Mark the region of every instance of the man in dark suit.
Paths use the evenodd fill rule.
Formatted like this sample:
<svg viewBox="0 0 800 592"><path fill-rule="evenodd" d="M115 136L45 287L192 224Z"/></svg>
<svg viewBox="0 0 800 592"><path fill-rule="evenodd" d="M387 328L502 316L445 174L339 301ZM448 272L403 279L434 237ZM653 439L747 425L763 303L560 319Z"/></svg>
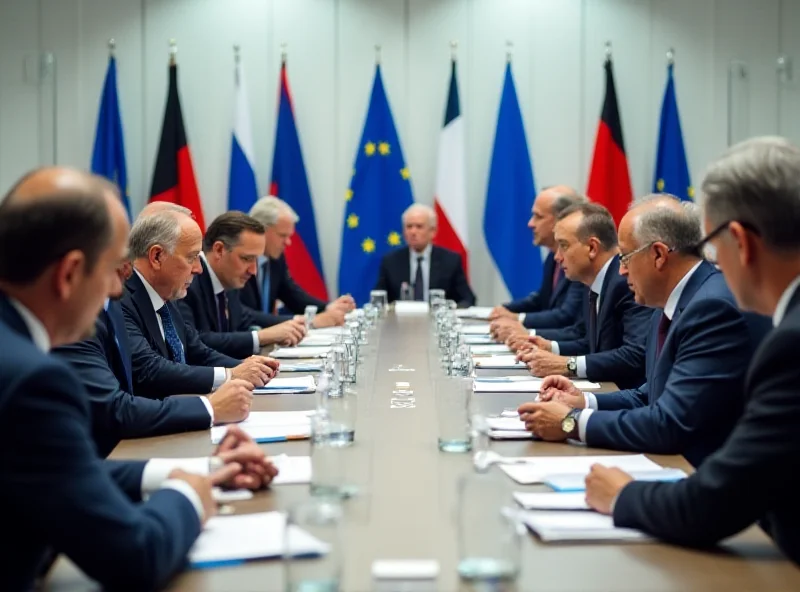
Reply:
<svg viewBox="0 0 800 592"><path fill-rule="evenodd" d="M210 459L131 461L101 461L91 441L89 400L72 368L47 352L50 348L88 337L105 298L121 292L117 269L126 256L128 224L117 190L105 180L71 169L52 168L33 171L16 184L0 206L0 352L0 441L5 452L0 458L3 485L0 500L14 515L4 523L4 534L13 544L5 545L0 587L4 590L30 590L60 552L65 554L82 570L105 588L150 590L163 587L172 575L185 565L186 555L207 519L217 511L210 488L215 484L234 486L267 482L275 472L252 441L238 450L218 450L223 468L208 477L181 471L181 464L209 473ZM28 244L25 258L17 255L20 244ZM263 472L253 470L257 463Z"/></svg>
<svg viewBox="0 0 800 592"><path fill-rule="evenodd" d="M673 543L691 546L711 546L757 522L789 559L800 565L800 510L797 503L796 477L800 455L800 399L798 395L800 368L797 359L797 345L800 341L800 209L800 149L783 138L767 137L748 140L736 145L711 166L703 183L705 239L701 243L706 256L718 264L739 305L744 309L773 317L774 330L765 338L752 359L744 381L745 411L722 447L712 455L688 478L674 483L634 481L624 472L595 464L586 480L587 503L597 511L612 515L616 526L638 529Z"/></svg>
<svg viewBox="0 0 800 592"><path fill-rule="evenodd" d="M307 306L316 306L318 311L313 321L313 327L317 328L344 325L344 315L355 308L355 303L351 296L344 295L331 302L326 302L312 296L295 283L290 274L283 252L291 243L299 217L287 203L274 196L267 196L258 200L248 214L263 224L265 228L265 247L263 257L258 260L257 273L247 281L240 293L241 302L259 326L266 327L292 319L294 315L303 315ZM279 299L291 314L275 314L276 303Z"/></svg>
<svg viewBox="0 0 800 592"><path fill-rule="evenodd" d="M494 308L490 317L493 322L493 330L500 341L504 341L513 334L528 335L527 329L559 328L571 325L577 321L582 313L583 284L567 279L561 267L555 260L556 247L554 229L557 215L572 205L585 202L585 198L578 195L571 187L561 185L545 188L536 196L528 226L532 231L534 245L547 248L550 252L544 262L541 286L539 290L525 297Z"/></svg>
<svg viewBox="0 0 800 592"><path fill-rule="evenodd" d="M566 209L559 215L555 230L558 247L556 259L561 265L567 277L584 284L583 318L576 324L567 328L540 331L525 344L516 346L521 360L525 361L535 376L561 375L599 381L613 381L623 388L636 388L645 382L645 342L652 311L636 303L624 277L619 274L619 260L616 227L608 210L598 204L584 203Z"/></svg>
<svg viewBox="0 0 800 592"><path fill-rule="evenodd" d="M235 358L243 358L260 352L263 346L274 344L294 346L305 336L305 324L303 319L293 319L259 330L250 330L256 323L251 312L243 308L239 299L239 291L251 277L256 276L257 260L264 250L264 228L261 223L241 212L231 211L218 216L207 229L203 242L204 251L200 254L202 273L189 286L186 297L176 302L186 323L196 329L202 341L211 348Z"/></svg>
<svg viewBox="0 0 800 592"><path fill-rule="evenodd" d="M404 238L407 246L393 251L385 255L381 263L379 274L375 289L387 291L389 303L401 299L402 288L404 284L408 287L408 296L419 301L428 301L429 289L443 289L447 299L457 302L458 306L464 308L474 305L476 301L475 297L466 279L461 258L457 253L432 244L437 228L437 219L434 210L428 206L420 204L412 204L402 215Z"/></svg>
<svg viewBox="0 0 800 592"><path fill-rule="evenodd" d="M638 388L597 395L579 392L568 379L558 376L545 378L539 403L527 403L518 410L528 429L548 441L581 440L591 447L660 454L681 454L696 467L722 444L740 416L744 405L743 385L746 369L754 350L771 327L767 317L752 315L749 319L738 309L721 273L692 250L701 238L700 220L695 203L683 204L671 196L654 196L643 200L623 217L619 230L621 273L626 276L638 303L658 309L652 314L646 352L647 382Z"/></svg>
<svg viewBox="0 0 800 592"><path fill-rule="evenodd" d="M190 216L170 209L139 216L132 228L130 238L130 256L134 263L134 272L126 283L126 289L121 301L131 348L134 391L141 396L156 398L185 393L200 394L209 393L231 379L243 379L255 386L262 386L272 377L278 365L276 361L260 356L251 356L242 362L213 350L202 342L193 327L186 325L174 301L184 297L195 275L202 272L199 256L202 240L200 228Z"/></svg>

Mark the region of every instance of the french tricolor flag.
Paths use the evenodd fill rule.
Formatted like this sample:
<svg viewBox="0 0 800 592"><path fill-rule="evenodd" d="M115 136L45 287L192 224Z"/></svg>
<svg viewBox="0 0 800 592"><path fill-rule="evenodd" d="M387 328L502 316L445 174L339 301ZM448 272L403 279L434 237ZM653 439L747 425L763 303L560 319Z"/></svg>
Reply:
<svg viewBox="0 0 800 592"><path fill-rule="evenodd" d="M228 200L228 209L248 212L259 196L253 164L254 160L253 143L251 130L249 109L243 68L237 55L235 70L235 107L229 177Z"/></svg>

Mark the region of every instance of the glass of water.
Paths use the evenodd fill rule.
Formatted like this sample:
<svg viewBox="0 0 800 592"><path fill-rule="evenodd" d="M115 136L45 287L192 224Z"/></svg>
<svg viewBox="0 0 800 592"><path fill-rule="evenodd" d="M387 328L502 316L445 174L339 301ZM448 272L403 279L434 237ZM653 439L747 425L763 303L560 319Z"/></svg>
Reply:
<svg viewBox="0 0 800 592"><path fill-rule="evenodd" d="M316 315L318 311L318 307L315 305L309 305L305 307L304 314L306 331L308 331L312 328L313 320Z"/></svg>
<svg viewBox="0 0 800 592"><path fill-rule="evenodd" d="M370 293L370 302L379 312L381 316L386 316L388 309L388 295L386 290L372 290Z"/></svg>
<svg viewBox="0 0 800 592"><path fill-rule="evenodd" d="M473 389L473 379L465 377L447 377L436 379L434 383L434 391L436 400L438 421L438 446L440 451L449 452L467 452L471 450L472 445L469 421L469 406Z"/></svg>
<svg viewBox="0 0 800 592"><path fill-rule="evenodd" d="M403 282L401 286L400 293L400 301L409 301L414 300L413 294L413 289L411 285L407 282Z"/></svg>
<svg viewBox="0 0 800 592"><path fill-rule="evenodd" d="M290 592L338 592L340 587L344 548L342 537L343 510L338 500L329 498L313 498L290 507L287 517L287 525L284 535L284 553L283 558L285 578L285 591ZM314 544L326 550L323 554L309 557L307 545L303 543L308 541L308 534L315 539Z"/></svg>
<svg viewBox="0 0 800 592"><path fill-rule="evenodd" d="M311 454L312 474L310 489L312 496L333 497L339 497L344 483L345 476L344 457L338 442L339 430L328 414L326 409L318 408L315 414L311 416Z"/></svg>
<svg viewBox="0 0 800 592"><path fill-rule="evenodd" d="M435 304L446 299L446 294L445 290L441 289L429 289L428 297L431 308L433 308Z"/></svg>

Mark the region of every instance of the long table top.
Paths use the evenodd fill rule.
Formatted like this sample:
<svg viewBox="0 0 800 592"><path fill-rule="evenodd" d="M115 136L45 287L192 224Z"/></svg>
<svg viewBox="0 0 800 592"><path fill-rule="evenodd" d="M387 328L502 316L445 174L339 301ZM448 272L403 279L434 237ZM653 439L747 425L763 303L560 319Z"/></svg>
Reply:
<svg viewBox="0 0 800 592"><path fill-rule="evenodd" d="M459 476L471 470L471 455L439 452L436 444L437 418L428 363L429 319L390 316L382 322L376 355L358 387L358 411L355 445L346 451L350 476L365 489L363 495L345 502L344 565L343 590L357 592L378 589L371 576L371 563L377 559L437 559L441 567L437 581L422 589L448 591L473 589L460 582L457 572L456 484ZM718 550L690 550L659 543L613 544L543 544L529 533L522 545L522 571L513 590L580 591L770 590L800 590L800 571L780 554L759 528L753 527L725 542ZM245 592L283 590L283 572L280 561L262 561L235 567L188 571L176 577L168 590ZM207 431L122 442L112 454L116 458L184 457L208 455L213 448ZM235 514L281 510L309 496L308 485L288 485L257 493L252 500L231 504ZM571 445L526 441L492 442L492 449L506 456L609 454L613 452ZM87 590L93 586L70 562L60 558L45 587L52 590ZM315 395L257 396L252 410L269 411L302 410L315 407ZM523 394L477 394L481 410L496 414L531 397ZM311 452L307 440L268 445L269 454L307 455ZM414 392L411 405L391 405L396 382L409 382ZM647 455L659 464L691 471L687 462L680 456ZM543 486L513 486L513 490L548 490Z"/></svg>

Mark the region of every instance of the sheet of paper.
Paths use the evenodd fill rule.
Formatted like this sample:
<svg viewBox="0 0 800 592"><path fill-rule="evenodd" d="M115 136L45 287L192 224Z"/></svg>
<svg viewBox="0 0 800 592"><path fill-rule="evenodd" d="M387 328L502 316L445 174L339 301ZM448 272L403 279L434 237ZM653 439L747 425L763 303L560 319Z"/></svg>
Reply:
<svg viewBox="0 0 800 592"><path fill-rule="evenodd" d="M544 480L544 484L550 487L557 492L581 492L585 491L585 473L573 474L551 475ZM680 469L662 468L662 469L650 471L635 471L630 473L633 478L637 480L652 481L676 481L687 477L688 475Z"/></svg>
<svg viewBox="0 0 800 592"><path fill-rule="evenodd" d="M525 423L519 419L518 415L515 417L488 417L486 420L488 427L493 430L504 431L525 431Z"/></svg>
<svg viewBox="0 0 800 592"><path fill-rule="evenodd" d="M341 326L337 326L335 327L329 327L314 329L309 330L307 337L327 336L350 335L350 331L347 327Z"/></svg>
<svg viewBox="0 0 800 592"><path fill-rule="evenodd" d="M476 367L476 368L493 369L526 369L527 367L524 363L517 361L515 355L494 355L489 357L473 356L473 361Z"/></svg>
<svg viewBox="0 0 800 592"><path fill-rule="evenodd" d="M474 345L470 347L471 353L475 356L497 354L512 354L511 350L504 344L480 344L478 345Z"/></svg>
<svg viewBox="0 0 800 592"><path fill-rule="evenodd" d="M251 412L248 418L237 425L257 441L267 441L281 439L307 439L310 435L310 417L315 411L266 412ZM217 444L221 442L227 432L227 426L213 426L210 431L212 444Z"/></svg>
<svg viewBox="0 0 800 592"><path fill-rule="evenodd" d="M312 466L310 456L293 456L279 455L271 459L279 470L279 473L272 482L272 485L307 484L310 483L312 475Z"/></svg>
<svg viewBox="0 0 800 592"><path fill-rule="evenodd" d="M298 343L298 347L323 347L336 345L336 335L315 335L309 334Z"/></svg>
<svg viewBox="0 0 800 592"><path fill-rule="evenodd" d="M311 361L309 362L295 362L297 363L281 362L279 370L281 373L286 372L320 372L323 367L322 361Z"/></svg>
<svg viewBox="0 0 800 592"><path fill-rule="evenodd" d="M479 323L477 324L468 324L464 325L460 328L460 332L465 335L490 335L490 325L487 323Z"/></svg>
<svg viewBox="0 0 800 592"><path fill-rule="evenodd" d="M545 542L554 541L576 541L639 542L653 540L640 531L614 527L612 518L592 511L529 511L521 513L523 522Z"/></svg>
<svg viewBox="0 0 800 592"><path fill-rule="evenodd" d="M429 310L429 305L427 302L411 301L396 301L394 304L394 308L395 314L402 316L407 315L415 316L428 314Z"/></svg>
<svg viewBox="0 0 800 592"><path fill-rule="evenodd" d="M493 344L494 342L493 338L488 334L484 335L464 335L464 343L468 345L489 344Z"/></svg>
<svg viewBox="0 0 800 592"><path fill-rule="evenodd" d="M631 455L624 454L620 455L595 456L591 455L584 456L524 457L526 464L506 464L499 466L508 476L518 483L526 485L544 482L549 476L565 474L588 474L592 465L597 463L609 467L617 467L627 472L659 470L661 467L643 455Z"/></svg>
<svg viewBox="0 0 800 592"><path fill-rule="evenodd" d="M279 377L273 379L263 387L255 388L253 392L255 395L268 394L281 394L310 393L316 391L316 383L313 376Z"/></svg>
<svg viewBox="0 0 800 592"><path fill-rule="evenodd" d="M490 439L495 440L535 440L539 439L530 432L526 430L490 430L489 435Z"/></svg>
<svg viewBox="0 0 800 592"><path fill-rule="evenodd" d="M504 376L490 377L479 377L475 378L475 392L539 392L541 389L542 380L528 376ZM595 390L601 388L601 384L583 380L578 380L573 383L579 390Z"/></svg>
<svg viewBox="0 0 800 592"><path fill-rule="evenodd" d="M210 567L240 562L253 559L277 558L283 556L285 545L286 515L279 512L267 512L241 515L212 517L207 523L189 553L190 564L197 568ZM329 545L296 526L291 526L289 532L289 545L294 554L317 556L329 552Z"/></svg>
<svg viewBox="0 0 800 592"><path fill-rule="evenodd" d="M270 356L277 359L288 359L311 358L321 358L330 352L331 347L325 346L321 346L317 347L292 347L280 348L270 353Z"/></svg>
<svg viewBox="0 0 800 592"><path fill-rule="evenodd" d="M515 492L513 495L518 504L527 510L591 510L586 502L584 493L564 493L542 492L529 493L527 492Z"/></svg>
<svg viewBox="0 0 800 592"><path fill-rule="evenodd" d="M455 311L458 318L462 318L484 320L488 320L493 309L492 307L487 307L474 306L464 309L459 309Z"/></svg>

